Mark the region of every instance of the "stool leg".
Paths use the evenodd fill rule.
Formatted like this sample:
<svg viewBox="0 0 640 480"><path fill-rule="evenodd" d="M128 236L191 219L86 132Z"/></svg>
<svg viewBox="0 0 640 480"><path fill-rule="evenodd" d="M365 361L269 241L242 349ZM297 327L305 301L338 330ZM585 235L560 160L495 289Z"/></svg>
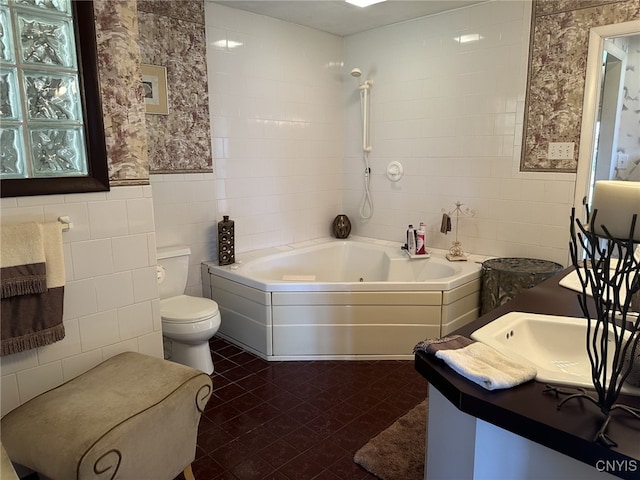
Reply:
<svg viewBox="0 0 640 480"><path fill-rule="evenodd" d="M191 464L190 464L184 469L183 474L186 480L195 480L194 474L193 473Z"/></svg>

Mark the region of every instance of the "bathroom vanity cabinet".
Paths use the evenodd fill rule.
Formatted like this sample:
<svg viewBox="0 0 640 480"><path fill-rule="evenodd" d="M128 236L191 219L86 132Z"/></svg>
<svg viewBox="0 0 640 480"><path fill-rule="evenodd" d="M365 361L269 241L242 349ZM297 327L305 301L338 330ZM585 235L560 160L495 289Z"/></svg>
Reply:
<svg viewBox="0 0 640 480"><path fill-rule="evenodd" d="M447 479L579 479L640 479L640 421L621 411L609 424L608 433L618 446L609 449L593 440L604 418L597 406L585 401L572 401L557 409L558 397L545 391L545 384L533 381L505 390L489 391L460 376L439 360L419 351L415 357L415 368L429 383L428 449L426 455L425 477L430 480ZM454 332L469 337L472 332L510 311L519 311L555 315L583 317L575 293L557 284L572 269L567 269L533 288L517 295L514 299ZM640 409L640 397L621 395L618 402Z"/></svg>

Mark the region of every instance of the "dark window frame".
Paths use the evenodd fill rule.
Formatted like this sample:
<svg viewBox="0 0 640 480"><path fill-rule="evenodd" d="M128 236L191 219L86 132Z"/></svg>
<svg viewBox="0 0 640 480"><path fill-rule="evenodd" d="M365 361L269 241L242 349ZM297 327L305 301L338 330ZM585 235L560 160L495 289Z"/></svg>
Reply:
<svg viewBox="0 0 640 480"><path fill-rule="evenodd" d="M71 4L72 8L80 84L80 92L84 122L83 128L87 151L87 176L82 176L12 179L0 179L0 197L10 197L94 192L110 190L100 88L99 81L97 49L93 1L79 0L72 0Z"/></svg>

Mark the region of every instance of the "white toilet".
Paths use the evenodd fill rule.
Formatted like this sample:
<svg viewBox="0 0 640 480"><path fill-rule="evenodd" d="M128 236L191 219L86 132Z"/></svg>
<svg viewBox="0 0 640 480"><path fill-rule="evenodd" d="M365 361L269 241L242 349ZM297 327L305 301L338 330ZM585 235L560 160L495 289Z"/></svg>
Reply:
<svg viewBox="0 0 640 480"><path fill-rule="evenodd" d="M158 248L157 253L158 264L157 272L160 302L160 311L162 323L162 334L169 342L170 360L198 369L208 374L213 373L214 368L208 341L214 336L220 325L221 319L217 303L207 298L184 295L188 273L190 249L186 247L174 247Z"/></svg>

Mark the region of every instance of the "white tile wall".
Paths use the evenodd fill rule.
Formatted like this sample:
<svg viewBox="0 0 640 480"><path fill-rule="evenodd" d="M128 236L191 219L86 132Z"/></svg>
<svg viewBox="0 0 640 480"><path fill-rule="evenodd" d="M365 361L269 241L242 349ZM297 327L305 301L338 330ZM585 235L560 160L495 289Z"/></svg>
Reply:
<svg viewBox="0 0 640 480"><path fill-rule="evenodd" d="M107 193L101 193L5 198L0 203L2 222L13 223L28 221L52 221L63 215L70 215L74 228L63 234L66 275L64 309L65 339L48 346L0 358L2 415L36 395L78 375L111 356L126 350L137 351L158 357L162 356L161 324L157 304L158 294L155 273L155 237L151 186L129 187L116 187Z"/></svg>
<svg viewBox="0 0 640 480"><path fill-rule="evenodd" d="M523 120L531 2L492 2L340 38L288 23L206 2L208 68L216 180L216 202L219 215L228 214L236 221L238 252L327 235L332 217L341 210L351 217L355 234L402 242L407 223L428 223L428 245L447 249L454 236L439 234L442 209L450 210L458 199L476 212L474 217L460 221L459 237L467 251L496 256L533 256L568 263L569 217L575 180L572 174L525 174L518 171ZM371 188L376 212L369 221L361 221L358 214L363 192L363 170L358 81L347 73L358 66L371 81ZM400 182L392 183L385 176L387 164L395 159L403 164L406 174ZM483 38L476 42L461 43L455 39L476 33Z"/></svg>
<svg viewBox="0 0 640 480"><path fill-rule="evenodd" d="M522 174L518 171L524 107L531 2L490 2L483 4L351 36L345 39L345 71L357 66L372 80L371 161L373 176L371 182L375 211L373 218L365 222L359 221L358 209L363 191L359 106L355 81L345 81L343 97L345 101L344 122L345 126L344 209L354 221L354 233L401 242L408 223L426 222L429 230L427 242L430 246L448 248L455 232L445 236L439 232L442 210L451 210L458 199L475 212L475 217L460 220L459 237L467 251L495 256L528 256L552 260L564 264L568 263L569 218L576 175L560 174ZM399 183L391 183L385 176L386 166L392 160L401 161L406 175ZM478 42L460 43L455 39L472 33L482 36Z"/></svg>
<svg viewBox="0 0 640 480"><path fill-rule="evenodd" d="M210 103L215 164L218 216L228 215L235 221L237 252L326 236L330 233L331 222L342 206L342 76L343 40L339 37L274 19L206 2L205 6Z"/></svg>
<svg viewBox="0 0 640 480"><path fill-rule="evenodd" d="M215 189L215 179L213 174L197 173L193 174L168 174L150 175L155 215L156 241L158 247L181 245L188 246L191 250L189 273L186 294L202 297L202 285L200 269L201 262L217 259L216 246L216 237L218 217L216 212ZM155 282L155 270L148 275L153 275Z"/></svg>

